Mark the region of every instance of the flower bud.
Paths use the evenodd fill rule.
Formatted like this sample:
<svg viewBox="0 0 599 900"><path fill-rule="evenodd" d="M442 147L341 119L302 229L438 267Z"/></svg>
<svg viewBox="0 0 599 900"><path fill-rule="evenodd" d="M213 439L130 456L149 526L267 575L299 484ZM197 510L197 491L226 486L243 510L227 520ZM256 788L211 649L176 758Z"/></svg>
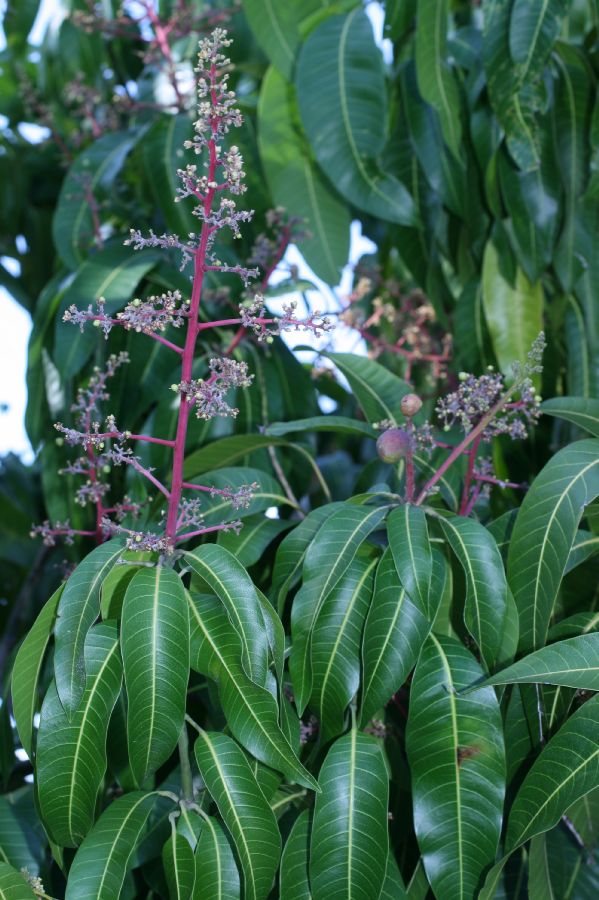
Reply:
<svg viewBox="0 0 599 900"><path fill-rule="evenodd" d="M422 406L422 400L415 393L408 393L402 398L400 406L402 414L407 418L411 418L419 412Z"/></svg>
<svg viewBox="0 0 599 900"><path fill-rule="evenodd" d="M377 451L380 459L386 463L396 463L400 460L405 457L411 448L412 440L410 435L405 429L397 428L392 428L382 433L377 440Z"/></svg>

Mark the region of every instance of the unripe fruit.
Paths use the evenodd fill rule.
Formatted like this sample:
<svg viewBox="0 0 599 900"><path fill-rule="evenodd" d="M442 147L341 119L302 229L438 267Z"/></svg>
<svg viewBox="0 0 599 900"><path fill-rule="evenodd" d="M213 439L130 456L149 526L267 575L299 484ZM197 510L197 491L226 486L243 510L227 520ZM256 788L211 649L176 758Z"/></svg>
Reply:
<svg viewBox="0 0 599 900"><path fill-rule="evenodd" d="M411 418L417 414L422 407L422 400L415 393L409 393L402 398L400 406L402 414L407 418Z"/></svg>
<svg viewBox="0 0 599 900"><path fill-rule="evenodd" d="M392 428L382 433L377 440L377 451L380 459L386 463L396 463L406 456L410 450L412 441L411 437L406 430L399 428Z"/></svg>

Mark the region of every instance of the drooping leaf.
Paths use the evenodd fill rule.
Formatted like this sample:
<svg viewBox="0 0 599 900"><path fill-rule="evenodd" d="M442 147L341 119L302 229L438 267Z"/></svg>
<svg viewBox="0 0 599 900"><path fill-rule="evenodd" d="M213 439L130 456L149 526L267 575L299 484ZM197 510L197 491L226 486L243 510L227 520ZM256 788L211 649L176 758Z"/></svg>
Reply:
<svg viewBox="0 0 599 900"><path fill-rule="evenodd" d="M132 856L156 798L154 793L131 792L113 801L102 814L77 851L69 872L65 900L114 900L119 896Z"/></svg>
<svg viewBox="0 0 599 900"><path fill-rule="evenodd" d="M275 816L263 795L240 748L233 740L224 734L201 732L194 746L196 761L207 789L215 802L232 839L240 861L243 877L244 896L249 900L265 900L270 891L279 860L281 849L281 840Z"/></svg>
<svg viewBox="0 0 599 900"><path fill-rule="evenodd" d="M373 360L349 353L324 353L340 370L347 379L354 394L366 417L371 424L385 420L389 420L395 424L405 421L400 409L401 398L412 390L410 385Z"/></svg>
<svg viewBox="0 0 599 900"><path fill-rule="evenodd" d="M189 615L185 592L180 577L171 569L157 567L138 571L130 583L124 599L121 623L121 648L128 701L127 718L127 730L130 765L138 785L142 785L171 754L177 743L184 721L189 668Z"/></svg>
<svg viewBox="0 0 599 900"><path fill-rule="evenodd" d="M515 522L508 555L508 578L518 610L520 621L520 652L531 650L544 644L557 593L584 508L599 492L599 441L590 439L575 443L559 451L540 472L524 499Z"/></svg>
<svg viewBox="0 0 599 900"><path fill-rule="evenodd" d="M151 173L147 180L148 186L168 228L178 234L186 235L195 228L197 223L186 201L174 202L180 183L176 170L181 168L182 148L186 140L191 140L193 136L193 125L188 115L181 113L176 115L163 115L157 119L144 137L141 147L146 172Z"/></svg>
<svg viewBox="0 0 599 900"><path fill-rule="evenodd" d="M387 511L384 507L364 507L347 505L330 517L307 551L304 566L304 584L294 599L291 613L292 647L290 658L290 670L297 708L301 715L311 695L313 683L311 657L313 628L325 599L347 569L363 541L382 523Z"/></svg>
<svg viewBox="0 0 599 900"><path fill-rule="evenodd" d="M187 838L173 827L171 836L162 849L162 860L169 892L169 900L191 900L196 875L195 858L192 848Z"/></svg>
<svg viewBox="0 0 599 900"><path fill-rule="evenodd" d="M32 844L28 821L24 821L18 814L18 809L15 804L10 802L9 796L1 796L0 801L0 860L13 866L20 872L24 867L32 875L37 875L39 871L39 860Z"/></svg>
<svg viewBox="0 0 599 900"><path fill-rule="evenodd" d="M378 161L386 139L387 108L383 61L374 41L371 25L364 11L358 7L345 16L330 16L315 29L304 43L298 59L296 82L301 119L318 163L342 196L361 210L389 221L409 225L415 223L414 202L403 184L393 175L383 172ZM313 103L316 95L320 102Z"/></svg>
<svg viewBox="0 0 599 900"><path fill-rule="evenodd" d="M545 401L540 405L543 413L568 421L587 432L595 437L599 437L599 400L588 398L567 396L569 397L558 397Z"/></svg>
<svg viewBox="0 0 599 900"><path fill-rule="evenodd" d="M0 862L0 897L4 900L30 900L35 900L36 895L33 890L27 883L22 873L5 862Z"/></svg>
<svg viewBox="0 0 599 900"><path fill-rule="evenodd" d="M280 896L286 900L312 900L308 871L311 829L310 810L304 810L298 816L285 843L281 859L279 888Z"/></svg>
<svg viewBox="0 0 599 900"><path fill-rule="evenodd" d="M319 774L319 782L323 792L316 797L310 848L310 884L314 900L345 900L349 897L363 898L378 897L384 883L388 848L387 808L388 804L388 774L381 742L352 728L349 733L336 740L328 752Z"/></svg>
<svg viewBox="0 0 599 900"><path fill-rule="evenodd" d="M494 692L490 687L476 696L477 702L470 707L467 698L455 694L482 670L470 653L457 641L449 637L430 635L423 647L412 682L406 742L411 772L414 803L414 824L427 876L436 895L464 898L474 898L482 872L494 861L500 836L505 785L505 759L500 712Z"/></svg>
<svg viewBox="0 0 599 900"><path fill-rule="evenodd" d="M280 73L285 79L290 80L294 69L296 51L300 41L299 28L298 29L300 8L293 3L278 4L272 0L247 0L244 10L249 25L257 41Z"/></svg>
<svg viewBox="0 0 599 900"><path fill-rule="evenodd" d="M409 597L424 615L429 615L429 598L432 564L432 557L425 512L419 507L407 503L393 510L388 517L387 527L389 544L400 580Z"/></svg>
<svg viewBox="0 0 599 900"><path fill-rule="evenodd" d="M245 520L243 528L238 535L233 531L224 531L219 533L218 543L234 555L240 564L246 568L258 562L270 544L280 535L291 527L287 520L279 519L272 519L263 515L258 515Z"/></svg>
<svg viewBox="0 0 599 900"><path fill-rule="evenodd" d="M42 707L37 741L36 764L37 791L40 810L48 831L55 842L64 847L78 846L93 824L97 799L106 771L106 740L110 717L121 687L122 671L116 626L110 623L101 623L90 630L85 643L85 660L86 682L80 705L70 720L62 706L54 684L50 685Z"/></svg>
<svg viewBox="0 0 599 900"><path fill-rule="evenodd" d="M23 747L31 760L33 754L33 720L37 702L38 684L46 649L54 623L57 608L63 588L62 584L45 604L18 651L13 668L11 679L12 703L16 727Z"/></svg>
<svg viewBox="0 0 599 900"><path fill-rule="evenodd" d="M317 713L323 743L344 731L344 714L360 683L360 652L362 629L371 599L377 560L358 557L351 564L333 590L325 598L315 623L312 638L313 691L310 703Z"/></svg>
<svg viewBox="0 0 599 900"><path fill-rule="evenodd" d="M240 900L240 878L233 851L220 823L216 818L205 815L195 851L195 881L192 900Z"/></svg>
<svg viewBox="0 0 599 900"><path fill-rule="evenodd" d="M372 601L365 624L362 649L363 673L360 723L363 728L373 716L401 686L415 663L423 643L431 627L430 621L408 597L399 580L391 552L388 548L379 562Z"/></svg>
<svg viewBox="0 0 599 900"><path fill-rule="evenodd" d="M266 434L274 436L282 436L287 434L305 432L303 431L332 432L339 434L346 434L351 436L376 438L379 434L367 423L342 416L332 415L322 415L320 416L286 422L275 423L266 427Z"/></svg>
<svg viewBox="0 0 599 900"><path fill-rule="evenodd" d="M85 684L84 645L88 631L99 614L100 604L100 591L102 582L123 552L124 542L119 539L114 539L95 548L76 568L66 583L59 600L54 631L55 637L54 670L58 695L67 715L72 717L80 702Z"/></svg>

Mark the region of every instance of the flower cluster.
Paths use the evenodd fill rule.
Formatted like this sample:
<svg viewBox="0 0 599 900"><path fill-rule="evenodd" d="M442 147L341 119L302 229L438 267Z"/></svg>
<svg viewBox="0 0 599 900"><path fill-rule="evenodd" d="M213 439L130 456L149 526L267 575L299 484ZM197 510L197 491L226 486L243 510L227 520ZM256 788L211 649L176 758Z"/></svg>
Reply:
<svg viewBox="0 0 599 900"><path fill-rule="evenodd" d="M237 416L238 409L230 406L226 399L227 394L234 388L245 388L250 386L253 380L253 375L249 375L247 363L225 358L212 358L209 363L211 374L207 379L195 379L172 386L173 390L180 392L187 402L195 406L197 417L205 420L218 416Z"/></svg>
<svg viewBox="0 0 599 900"><path fill-rule="evenodd" d="M299 319L296 314L297 302L291 301L283 305L283 314L277 318L270 317L262 295L257 293L252 300L248 299L242 302L239 308L242 325L254 334L259 342L272 342L273 338L285 331L302 331L310 332L317 338L335 327L328 317L322 315L318 309L309 313L305 319Z"/></svg>
<svg viewBox="0 0 599 900"><path fill-rule="evenodd" d="M126 330L133 330L138 333L148 334L165 331L167 327L171 325L176 328L180 328L188 314L188 301L182 301L181 292L177 291L168 291L158 296L151 296L144 300L136 298L126 305L123 311L117 313L117 318Z"/></svg>

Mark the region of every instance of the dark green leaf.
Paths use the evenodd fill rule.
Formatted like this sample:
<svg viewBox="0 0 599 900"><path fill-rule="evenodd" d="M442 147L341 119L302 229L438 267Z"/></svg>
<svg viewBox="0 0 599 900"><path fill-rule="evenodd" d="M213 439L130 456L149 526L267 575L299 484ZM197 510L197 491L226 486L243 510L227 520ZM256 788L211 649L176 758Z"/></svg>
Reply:
<svg viewBox="0 0 599 900"><path fill-rule="evenodd" d="M247 568L257 563L263 555L270 544L280 535L291 527L291 522L281 519L273 519L263 515L257 515L245 520L242 531L238 534L233 531L223 531L219 533L218 544L234 555L240 564Z"/></svg>
<svg viewBox="0 0 599 900"><path fill-rule="evenodd" d="M252 30L257 41L271 61L286 80L290 80L294 70L296 49L300 41L298 25L301 11L301 7L293 3L278 4L273 0L245 0L244 11L249 25Z"/></svg>
<svg viewBox="0 0 599 900"><path fill-rule="evenodd" d="M195 882L192 900L240 900L240 879L233 851L220 823L214 817L204 816L202 827L195 850Z"/></svg>
<svg viewBox="0 0 599 900"><path fill-rule="evenodd" d="M599 437L599 400L580 397L559 397L543 402L541 408L543 413L571 422L595 437Z"/></svg>
<svg viewBox="0 0 599 900"><path fill-rule="evenodd" d="M169 892L169 900L190 900L194 886L196 873L194 852L187 838L173 827L171 836L162 849L162 859Z"/></svg>
<svg viewBox="0 0 599 900"><path fill-rule="evenodd" d="M308 871L310 840L310 810L304 810L297 818L290 832L284 847L281 859L279 893L284 900L312 900Z"/></svg>
<svg viewBox="0 0 599 900"><path fill-rule="evenodd" d="M28 823L19 816L18 808L7 795L0 797L0 858L2 862L6 862L14 867L19 871L25 868L32 875L37 875L39 871L39 862L32 846L32 836L29 830Z"/></svg>
<svg viewBox="0 0 599 900"><path fill-rule="evenodd" d="M4 900L28 900L37 896L32 889L27 883L22 873L4 862L0 862L0 897Z"/></svg>
<svg viewBox="0 0 599 900"><path fill-rule="evenodd" d="M393 510L388 517L387 527L389 544L401 583L410 598L425 616L429 616L429 595L431 579L432 557L425 512L419 507L407 503Z"/></svg>
<svg viewBox="0 0 599 900"><path fill-rule="evenodd" d="M293 421L277 423L270 425L266 428L266 434L274 436L281 436L292 433L297 433L306 431L331 432L359 437L368 437L376 439L379 434L367 423L342 416L326 415Z"/></svg>
<svg viewBox="0 0 599 900"><path fill-rule="evenodd" d="M370 423L377 423L383 420L389 420L395 424L405 421L400 409L401 398L412 390L410 385L390 372L380 364L365 357L347 353L325 353L324 355L331 359L347 379L356 398Z"/></svg>

